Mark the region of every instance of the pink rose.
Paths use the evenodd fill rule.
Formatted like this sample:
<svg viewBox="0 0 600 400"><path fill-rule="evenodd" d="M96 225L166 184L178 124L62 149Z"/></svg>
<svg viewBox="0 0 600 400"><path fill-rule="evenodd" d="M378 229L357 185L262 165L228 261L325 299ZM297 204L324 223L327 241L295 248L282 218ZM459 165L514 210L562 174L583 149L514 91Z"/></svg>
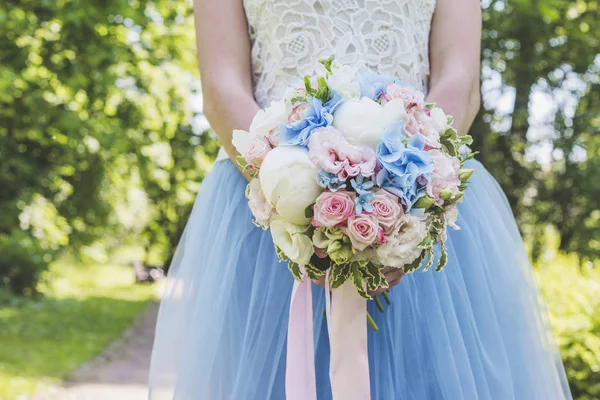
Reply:
<svg viewBox="0 0 600 400"><path fill-rule="evenodd" d="M308 144L309 150L309 156L311 160L315 165L329 173L337 174L341 180L345 180L349 177L353 177L359 175L369 177L373 175L376 165L376 161L375 152L370 148L363 146L354 146L349 143L340 131L332 127L316 129L312 134Z"/></svg>
<svg viewBox="0 0 600 400"><path fill-rule="evenodd" d="M354 204L355 194L341 190L335 192L325 191L319 195L314 206L314 215L312 221L313 226L320 227L332 228L345 222L350 216L354 215L355 203Z"/></svg>
<svg viewBox="0 0 600 400"><path fill-rule="evenodd" d="M385 95L388 101L395 98L403 99L406 110L415 106L424 107L424 97L422 93L408 86L403 86L393 83L391 83L387 86Z"/></svg>
<svg viewBox="0 0 600 400"><path fill-rule="evenodd" d="M356 250L361 251L365 250L369 246L377 242L383 243L384 239L384 233L382 228L378 224L377 217L374 215L368 215L365 214L361 215L357 215L353 216L348 219L348 225L346 229L346 233L350 239L353 246Z"/></svg>
<svg viewBox="0 0 600 400"><path fill-rule="evenodd" d="M384 190L378 190L375 194L375 198L370 202L375 214L377 215L379 224L384 230L386 234L390 235L398 223L399 219L404 213L403 209L399 202L399 198Z"/></svg>
<svg viewBox="0 0 600 400"><path fill-rule="evenodd" d="M458 176L458 172L460 168L460 163L458 159L438 150L431 150L427 153L431 156L434 165L434 169L430 179L426 187L426 193L434 199L436 205L442 205L444 200L440 198L440 194L443 189L450 189L452 196L456 195L459 190L460 180Z"/></svg>
<svg viewBox="0 0 600 400"><path fill-rule="evenodd" d="M254 168L259 168L268 152L272 149L268 138L264 137L257 136L255 140L251 142L246 153L244 155L245 160L248 165Z"/></svg>
<svg viewBox="0 0 600 400"><path fill-rule="evenodd" d="M288 123L292 124L304 118L305 110L310 107L308 103L300 103L292 108L292 110L288 118Z"/></svg>
<svg viewBox="0 0 600 400"><path fill-rule="evenodd" d="M268 227L270 218L274 214L274 210L268 203L262 190L259 179L256 178L251 180L246 189L246 196L248 200L249 207L255 219L254 223L259 226L263 227L265 229Z"/></svg>
<svg viewBox="0 0 600 400"><path fill-rule="evenodd" d="M437 149L441 148L440 139L440 135L436 127L432 118L428 114L426 108L422 109L415 107L407 112L408 120L407 124L405 126L406 133L411 137L416 134L419 133L425 138L426 150L433 149Z"/></svg>

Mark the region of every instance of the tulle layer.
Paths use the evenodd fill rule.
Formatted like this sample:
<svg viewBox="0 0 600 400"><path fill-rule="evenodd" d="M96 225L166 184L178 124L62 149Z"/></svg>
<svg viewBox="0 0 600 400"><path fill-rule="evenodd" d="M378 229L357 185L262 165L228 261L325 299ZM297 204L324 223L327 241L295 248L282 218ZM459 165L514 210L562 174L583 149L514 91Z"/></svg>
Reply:
<svg viewBox="0 0 600 400"><path fill-rule="evenodd" d="M514 218L499 185L476 160L469 165L476 170L459 211L460 231L450 231L448 240L449 264L440 274L432 271L405 276L401 284L391 290L392 305L382 315L371 302L368 307L380 328L379 332L369 332L369 354L372 400L512 400L571 399L564 371ZM167 288L159 315L150 376L150 399L249 400L284 399L286 336L289 302L293 280L285 264L278 263L269 233L251 225L251 215L244 197L245 181L230 161L220 161L205 180L170 270ZM316 367L319 400L331 400L329 381L329 345L322 310L324 306L323 288L314 287Z"/></svg>

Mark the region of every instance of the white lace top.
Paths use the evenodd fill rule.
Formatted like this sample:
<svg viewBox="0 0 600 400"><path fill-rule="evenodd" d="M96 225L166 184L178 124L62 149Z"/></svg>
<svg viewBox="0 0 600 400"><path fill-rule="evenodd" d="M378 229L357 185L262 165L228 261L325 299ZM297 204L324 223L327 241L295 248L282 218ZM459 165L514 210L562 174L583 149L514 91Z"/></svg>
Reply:
<svg viewBox="0 0 600 400"><path fill-rule="evenodd" d="M407 81L421 89L426 89L429 75L428 49L430 26L436 0L244 0L252 47L252 64L255 87L255 97L260 106L265 107L273 100L280 99L288 87L301 87L303 75L312 75L317 61L333 56L341 64L364 65L379 73L394 76ZM218 159L227 158L225 151L220 151Z"/></svg>

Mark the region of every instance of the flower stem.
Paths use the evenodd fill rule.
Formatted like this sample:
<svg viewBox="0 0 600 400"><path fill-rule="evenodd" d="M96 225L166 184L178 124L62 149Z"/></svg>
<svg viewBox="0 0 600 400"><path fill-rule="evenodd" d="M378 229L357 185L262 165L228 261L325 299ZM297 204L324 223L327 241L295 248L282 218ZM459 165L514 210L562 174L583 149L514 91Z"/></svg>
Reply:
<svg viewBox="0 0 600 400"><path fill-rule="evenodd" d="M374 300L379 311L383 313L385 311L381 301L379 297L380 296L375 296Z"/></svg>
<svg viewBox="0 0 600 400"><path fill-rule="evenodd" d="M389 297L389 290L387 290L383 292L383 296L385 300L388 305L391 305L391 301Z"/></svg>
<svg viewBox="0 0 600 400"><path fill-rule="evenodd" d="M367 312L367 321L372 329L373 329L373 331L377 332L379 329L377 325L368 311Z"/></svg>

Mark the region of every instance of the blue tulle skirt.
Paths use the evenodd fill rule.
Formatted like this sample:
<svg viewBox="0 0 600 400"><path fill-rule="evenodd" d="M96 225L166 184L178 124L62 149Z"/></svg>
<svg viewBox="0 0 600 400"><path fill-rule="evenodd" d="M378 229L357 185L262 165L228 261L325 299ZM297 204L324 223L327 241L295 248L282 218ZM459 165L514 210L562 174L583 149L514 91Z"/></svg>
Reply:
<svg viewBox="0 0 600 400"><path fill-rule="evenodd" d="M406 276L391 292L392 305L382 315L370 301L369 309L380 328L379 332L369 331L369 354L372 400L512 400L571 399L563 367L515 220L500 187L478 161L470 161L469 167L475 169L470 186L459 208L458 231L450 231L448 241L449 263L443 272L419 272ZM230 161L220 161L205 179L169 273L169 277L157 324L150 379L150 399L215 400L284 400L287 318L293 279L285 264L278 262L270 234L253 225L244 194L246 182ZM314 287L316 369L319 400L331 399L329 379L329 343L323 316L324 288Z"/></svg>

